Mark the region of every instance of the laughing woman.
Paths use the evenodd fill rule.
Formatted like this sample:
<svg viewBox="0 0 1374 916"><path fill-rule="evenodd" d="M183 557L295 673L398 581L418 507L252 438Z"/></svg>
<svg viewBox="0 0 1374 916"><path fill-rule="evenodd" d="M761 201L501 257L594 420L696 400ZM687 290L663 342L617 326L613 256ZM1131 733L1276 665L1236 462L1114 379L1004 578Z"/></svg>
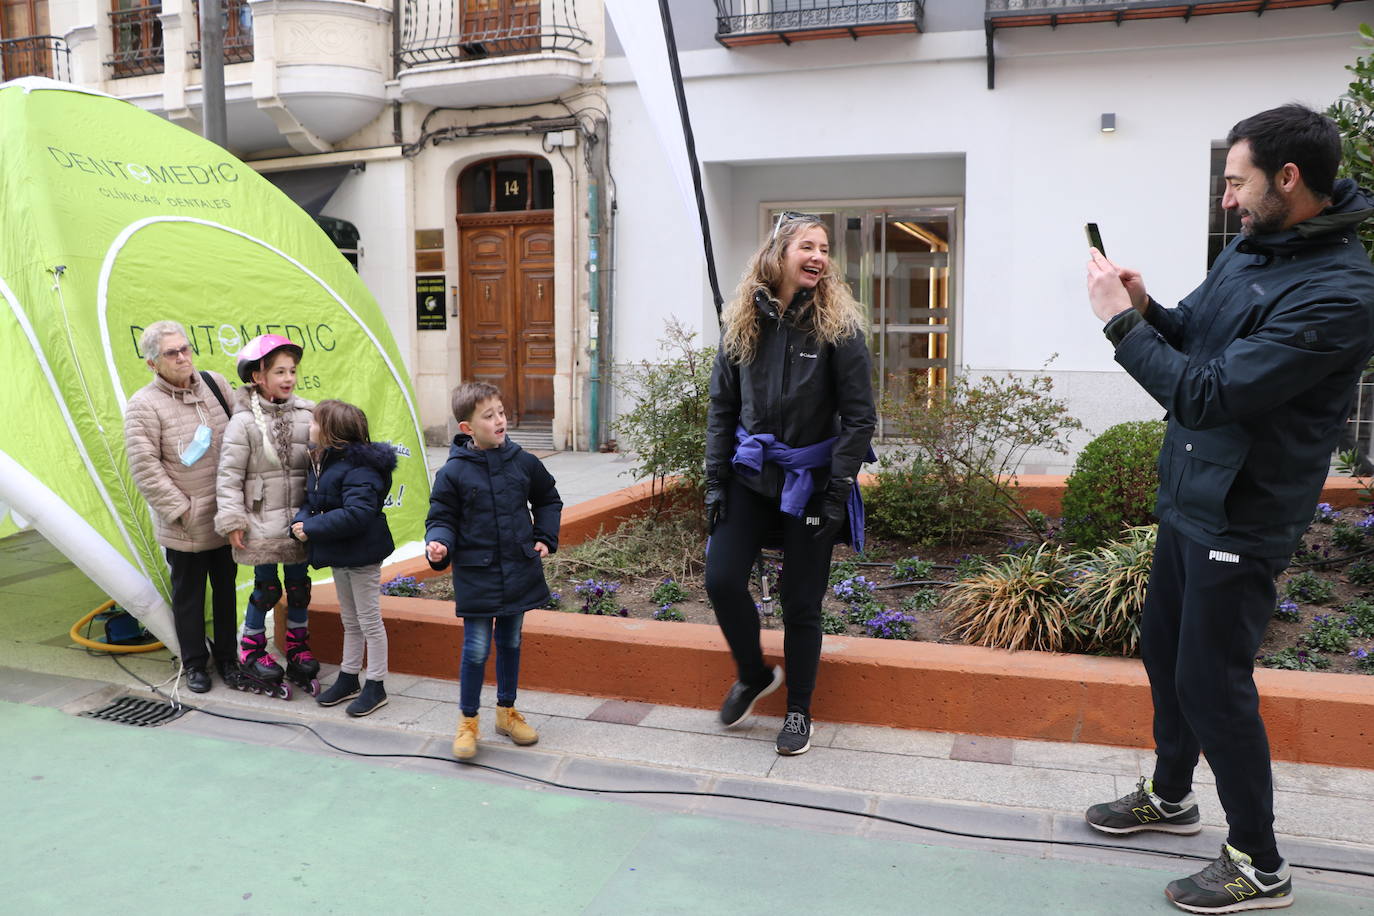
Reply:
<svg viewBox="0 0 1374 916"><path fill-rule="evenodd" d="M722 339L711 378L706 454L706 506L710 537L706 565L706 589L737 666L738 678L721 705L720 719L727 728L747 719L758 699L778 689L784 671L766 666L761 649L759 617L748 587L752 567L766 539L779 534L784 556L780 595L783 608L787 714L776 743L778 754L795 755L809 750L812 727L810 709L822 645L821 604L828 581L830 558L836 539L850 540L848 506L858 496L854 478L868 453L876 421L864 313L830 259L830 234L818 216L783 212L769 239L750 261L735 296L724 312Z"/></svg>

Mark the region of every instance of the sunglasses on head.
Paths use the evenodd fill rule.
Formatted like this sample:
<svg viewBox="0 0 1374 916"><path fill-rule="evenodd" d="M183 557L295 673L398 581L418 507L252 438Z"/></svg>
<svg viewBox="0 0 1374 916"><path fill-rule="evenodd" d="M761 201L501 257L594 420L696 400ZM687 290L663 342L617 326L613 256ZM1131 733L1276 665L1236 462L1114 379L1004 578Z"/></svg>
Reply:
<svg viewBox="0 0 1374 916"><path fill-rule="evenodd" d="M770 238L776 238L781 226L784 222L799 221L813 222L818 224L822 223L821 217L815 214L810 214L796 211L784 210L779 213Z"/></svg>

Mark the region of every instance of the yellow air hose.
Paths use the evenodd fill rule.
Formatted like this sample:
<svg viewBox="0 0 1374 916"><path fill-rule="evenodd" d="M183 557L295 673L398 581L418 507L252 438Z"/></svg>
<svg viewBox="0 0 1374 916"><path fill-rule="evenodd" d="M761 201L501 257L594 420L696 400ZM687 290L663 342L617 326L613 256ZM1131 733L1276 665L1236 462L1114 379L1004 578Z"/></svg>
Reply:
<svg viewBox="0 0 1374 916"><path fill-rule="evenodd" d="M115 606L115 600L109 600L88 613L74 624L69 631L70 638L77 644L104 652L129 654L149 652L164 648L164 644L159 641L145 645L127 646L103 643L89 639L77 632L99 614Z"/></svg>

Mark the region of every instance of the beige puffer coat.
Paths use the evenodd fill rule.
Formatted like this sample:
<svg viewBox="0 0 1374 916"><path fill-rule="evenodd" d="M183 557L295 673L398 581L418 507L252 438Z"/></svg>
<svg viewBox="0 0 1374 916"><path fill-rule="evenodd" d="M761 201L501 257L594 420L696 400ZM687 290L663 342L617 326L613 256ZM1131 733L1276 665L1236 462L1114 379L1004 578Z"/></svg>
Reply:
<svg viewBox="0 0 1374 916"><path fill-rule="evenodd" d="M314 403L293 395L283 404L275 404L258 396L256 385L248 384L237 389L233 415L226 428L219 462L217 485L218 511L215 518L215 530L226 537L234 530L244 530L245 550L233 550L234 558L241 565L293 564L306 561L305 546L289 536L289 527L303 502L308 461L308 437ZM266 443L252 404L256 399L271 440ZM264 449L273 448L280 460L273 463Z"/></svg>
<svg viewBox="0 0 1374 916"><path fill-rule="evenodd" d="M127 458L133 480L151 508L158 544L182 552L199 552L223 547L227 541L215 531L217 469L224 431L230 419L197 371L192 377L190 388L177 388L160 375L133 395L127 403L124 426ZM212 443L206 454L188 468L178 458L202 422L212 429ZM223 377L213 372L208 373L232 407L234 392Z"/></svg>

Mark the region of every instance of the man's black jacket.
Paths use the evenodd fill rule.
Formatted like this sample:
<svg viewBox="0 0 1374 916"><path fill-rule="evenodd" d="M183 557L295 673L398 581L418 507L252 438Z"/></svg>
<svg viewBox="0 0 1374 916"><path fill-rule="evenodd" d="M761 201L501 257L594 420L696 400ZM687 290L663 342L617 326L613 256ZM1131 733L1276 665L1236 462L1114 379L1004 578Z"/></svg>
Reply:
<svg viewBox="0 0 1374 916"><path fill-rule="evenodd" d="M754 297L760 326L754 360L741 366L727 359L723 346L718 352L711 379L706 450L707 476L729 476L737 426L741 425L751 434L771 434L790 447L803 447L837 436L829 468L815 473L816 491L822 491L830 477L855 477L868 451L876 423L869 352L862 332L833 345L820 343L810 330L811 290L800 291L784 314L761 292ZM775 498L781 494L783 473L776 465L765 464L761 475L740 477L741 482L763 495Z"/></svg>
<svg viewBox="0 0 1374 916"><path fill-rule="evenodd" d="M1356 382L1374 350L1374 269L1355 232L1360 223L1374 214L1374 199L1347 179L1336 183L1332 204L1319 215L1278 233L1238 238L1220 254L1206 280L1174 309L1164 309L1152 300L1143 319L1132 309L1111 319L1104 331L1117 346L1115 358L1168 412L1168 429L1159 461L1158 517L1198 543L1251 557L1288 557L1310 522L1342 426L1351 410Z"/></svg>

